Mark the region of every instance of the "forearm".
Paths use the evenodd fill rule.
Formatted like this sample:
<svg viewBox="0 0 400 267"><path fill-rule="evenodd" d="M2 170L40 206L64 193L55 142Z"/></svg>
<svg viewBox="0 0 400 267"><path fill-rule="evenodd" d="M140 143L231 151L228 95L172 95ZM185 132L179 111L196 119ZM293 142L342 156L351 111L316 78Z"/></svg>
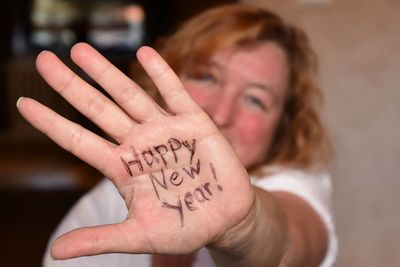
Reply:
<svg viewBox="0 0 400 267"><path fill-rule="evenodd" d="M271 194L261 189L255 188L256 195L253 207L245 219L228 232L225 235L221 240L217 241L209 247L212 257L218 266L250 266L254 267L261 266L278 266L287 250L288 236L287 223L285 215L280 205Z"/></svg>

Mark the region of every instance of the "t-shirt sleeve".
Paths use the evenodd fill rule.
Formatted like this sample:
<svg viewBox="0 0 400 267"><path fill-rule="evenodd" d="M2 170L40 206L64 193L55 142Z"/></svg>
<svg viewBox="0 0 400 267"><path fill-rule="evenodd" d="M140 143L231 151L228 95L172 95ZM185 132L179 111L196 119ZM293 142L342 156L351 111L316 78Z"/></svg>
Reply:
<svg viewBox="0 0 400 267"><path fill-rule="evenodd" d="M330 267L334 264L337 254L338 243L335 229L334 220L331 208L331 201L332 187L330 177L327 173L324 173L316 175L294 170L290 170L286 171L279 171L267 177L262 178L252 179L253 185L268 191L283 191L291 193L300 197L303 199L317 212L327 228L329 241L326 255L320 267Z"/></svg>

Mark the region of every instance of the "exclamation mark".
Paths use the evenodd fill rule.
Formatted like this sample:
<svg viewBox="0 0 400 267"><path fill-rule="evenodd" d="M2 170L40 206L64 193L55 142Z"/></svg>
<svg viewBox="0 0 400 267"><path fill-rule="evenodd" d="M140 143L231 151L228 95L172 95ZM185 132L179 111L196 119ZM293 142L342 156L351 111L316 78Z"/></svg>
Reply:
<svg viewBox="0 0 400 267"><path fill-rule="evenodd" d="M222 186L218 184L218 182L215 169L213 163L209 163L210 168L213 176L217 183L217 187L219 191L222 191L223 190Z"/></svg>

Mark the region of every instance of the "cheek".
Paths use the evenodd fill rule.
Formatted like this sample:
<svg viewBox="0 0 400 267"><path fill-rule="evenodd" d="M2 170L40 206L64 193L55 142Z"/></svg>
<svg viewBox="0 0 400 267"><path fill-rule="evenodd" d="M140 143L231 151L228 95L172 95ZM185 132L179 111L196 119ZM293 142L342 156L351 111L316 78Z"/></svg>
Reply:
<svg viewBox="0 0 400 267"><path fill-rule="evenodd" d="M239 119L236 130L238 146L240 151L238 151L241 158L245 165L252 165L262 161L265 157L271 145L274 136L276 125L276 121L275 117L271 116L265 117L265 115L258 115L242 114Z"/></svg>
<svg viewBox="0 0 400 267"><path fill-rule="evenodd" d="M267 144L266 140L272 135L270 127L266 119L254 116L245 116L241 121L239 125L241 138L243 142L249 145L259 144Z"/></svg>

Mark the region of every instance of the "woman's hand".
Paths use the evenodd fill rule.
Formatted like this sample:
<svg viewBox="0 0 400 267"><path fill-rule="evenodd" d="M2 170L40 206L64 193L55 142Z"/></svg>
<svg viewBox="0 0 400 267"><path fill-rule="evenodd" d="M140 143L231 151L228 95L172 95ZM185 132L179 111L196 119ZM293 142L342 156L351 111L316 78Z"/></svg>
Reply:
<svg viewBox="0 0 400 267"><path fill-rule="evenodd" d="M110 100L70 70L52 52L42 52L37 59L37 68L44 79L72 105L95 123L116 141L111 142L64 118L32 99L22 97L18 103L19 112L35 127L47 135L58 144L100 171L116 185L128 208L128 215L125 221L117 224L76 229L58 238L52 246L52 257L60 259L113 252L182 254L194 251L203 246L217 241L247 216L253 207L254 195L247 172L230 146L207 115L198 107L185 90L177 76L156 52L148 47L143 47L138 51L137 58L156 85L167 105L165 109L158 105L139 87L87 44L76 44L71 51L72 60L109 93L114 100Z"/></svg>

